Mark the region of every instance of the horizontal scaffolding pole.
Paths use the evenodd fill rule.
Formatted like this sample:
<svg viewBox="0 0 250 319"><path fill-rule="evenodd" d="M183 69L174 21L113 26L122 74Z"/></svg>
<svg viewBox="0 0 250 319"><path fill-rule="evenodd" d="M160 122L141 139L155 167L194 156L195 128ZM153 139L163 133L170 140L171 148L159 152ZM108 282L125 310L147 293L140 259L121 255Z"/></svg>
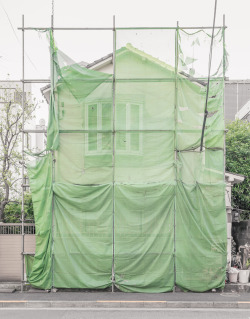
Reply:
<svg viewBox="0 0 250 319"><path fill-rule="evenodd" d="M5 83L9 83L22 82L22 80L18 79L20 80L0 80L0 83L3 83L1 82Z"/></svg>
<svg viewBox="0 0 250 319"><path fill-rule="evenodd" d="M108 28L102 27L104 28L98 27L92 28L78 27L80 28L74 27L68 27L70 28L64 27L53 27L53 32L54 31L58 30L59 31L82 31L80 30L85 31L83 30L90 31L96 31L109 30L113 31L113 28ZM27 27L23 28L19 27L18 30L31 30L35 31L44 30L51 30L52 28L50 27Z"/></svg>
<svg viewBox="0 0 250 319"><path fill-rule="evenodd" d="M184 27L178 26L180 27L126 27L116 28L116 30L136 30L151 29L162 30L166 30L171 29L169 30L186 29L210 29L214 28L209 26L199 27ZM220 29L224 28L223 26L216 26L215 29ZM227 28L226 26L224 27Z"/></svg>
<svg viewBox="0 0 250 319"><path fill-rule="evenodd" d="M38 130L32 129L34 130L30 129L26 129L28 130L23 130L24 133L47 133L47 130L42 130L36 129Z"/></svg>
<svg viewBox="0 0 250 319"><path fill-rule="evenodd" d="M175 82L175 78L117 78L116 77L115 82L147 82ZM77 82L95 83L104 82L112 83L114 79L106 79L98 78L96 79L72 79L72 81ZM178 81L182 81L197 82L204 85L206 80L207 82L207 78L193 78L181 74L179 75L183 76L182 78L178 78ZM214 77L216 78L211 78L211 81L221 81L224 79L221 77ZM58 84L63 83L65 82L59 80Z"/></svg>
<svg viewBox="0 0 250 319"><path fill-rule="evenodd" d="M50 83L50 79L23 79L25 80L20 80L21 82L28 83Z"/></svg>
<svg viewBox="0 0 250 319"><path fill-rule="evenodd" d="M175 78L116 78L116 82L122 81L124 82L128 81L135 82L168 82L175 81ZM11 83L18 82L23 83L21 82L28 83L50 83L50 79L28 79L24 80L9 80L5 81L0 79L0 83L10 82ZM186 78L178 78L178 81L185 81L187 80L192 82L203 81L207 81L207 78L205 78L199 77L201 78L188 77L188 75L186 75ZM113 79L97 79L91 80L78 79L73 81L82 82L98 82L100 81L113 83ZM216 81L223 80L223 77L215 77L210 79L212 81ZM250 80L243 81L247 83L247 81L250 82ZM231 80L226 82L231 83ZM180 73L181 75L185 77L185 75L184 75ZM15 88L10 88L13 89L17 89Z"/></svg>
<svg viewBox="0 0 250 319"><path fill-rule="evenodd" d="M53 27L53 31L104 31L125 30L141 30L145 29L160 30L175 30L178 28L176 27L121 27L117 28L95 27L96 28L78 27ZM24 27L26 28L19 27L18 30L31 30L35 31L44 30L49 30L52 28L50 27ZM203 26L199 27L180 27L177 29L192 29L190 30L197 29L213 29L213 27L207 26L201 27ZM215 29L217 29L228 28L225 26L226 27L221 26L216 26Z"/></svg>
<svg viewBox="0 0 250 319"><path fill-rule="evenodd" d="M28 83L50 83L50 79L23 79L25 80L20 79L18 80L0 80L0 83L14 83L18 82L23 83L21 82Z"/></svg>
<svg viewBox="0 0 250 319"><path fill-rule="evenodd" d="M146 129L144 130L114 130L116 131L110 130L59 130L59 133L114 133L125 132L130 133L137 132L135 133L142 132L140 133L146 132L144 133L151 132L174 132L174 130L158 130L160 129L155 130L151 129L147 130ZM47 133L47 130L30 130L28 129L23 131L25 133ZM200 132L200 129L196 129L198 130L181 130L177 131L180 133L184 132L186 133L190 132L191 133ZM229 130L213 130L216 131L226 132Z"/></svg>

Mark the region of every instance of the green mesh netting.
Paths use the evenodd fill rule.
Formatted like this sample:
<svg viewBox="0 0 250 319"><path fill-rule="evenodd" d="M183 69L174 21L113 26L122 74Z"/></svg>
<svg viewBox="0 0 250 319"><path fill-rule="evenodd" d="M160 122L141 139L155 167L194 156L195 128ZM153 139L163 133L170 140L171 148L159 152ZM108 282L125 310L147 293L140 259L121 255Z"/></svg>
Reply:
<svg viewBox="0 0 250 319"><path fill-rule="evenodd" d="M208 117L206 122L202 152L200 148L206 98L208 57L210 41L210 35L200 30L191 34L178 30L116 30L115 80L113 75L85 68L73 62L55 47L51 34L52 73L54 77L52 82L47 143L48 154L29 166L29 175L35 213L36 231L36 254L31 263L27 262L28 281L34 286L41 288L89 288L102 289L115 284L121 291L144 292L161 292L172 291L175 284L186 290L203 291L224 286L226 265L226 224L224 170L224 124L223 107L224 75L226 60L223 56L223 30L218 30L215 36L211 79L208 104Z"/></svg>

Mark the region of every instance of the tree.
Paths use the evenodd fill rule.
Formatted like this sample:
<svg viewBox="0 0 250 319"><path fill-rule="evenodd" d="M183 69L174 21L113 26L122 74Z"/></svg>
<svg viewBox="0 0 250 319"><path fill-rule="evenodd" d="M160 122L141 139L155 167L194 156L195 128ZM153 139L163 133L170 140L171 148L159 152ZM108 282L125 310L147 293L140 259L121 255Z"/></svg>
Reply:
<svg viewBox="0 0 250 319"><path fill-rule="evenodd" d="M245 211L245 216L249 216L250 202L250 141L250 124L246 121L237 120L227 124L228 131L226 134L226 170L237 174L241 174L245 176L245 179L243 183L237 184L232 188L232 206L236 208L241 209Z"/></svg>
<svg viewBox="0 0 250 319"><path fill-rule="evenodd" d="M21 164L22 159L21 148L22 120L23 111L21 106L22 102L22 93L18 87L14 89L4 88L0 88L0 156L0 221L4 220L4 213L6 205L13 202L13 198L20 198L21 190ZM31 95L26 93L24 96L25 101L24 106L24 123L26 123L33 118L33 112L36 107L35 99L32 100Z"/></svg>
<svg viewBox="0 0 250 319"><path fill-rule="evenodd" d="M4 222L7 223L20 223L21 209L21 204L17 201L11 201L5 206L4 215ZM25 220L28 222L32 222L34 221L34 217L32 199L31 194L25 194L24 199L24 208Z"/></svg>

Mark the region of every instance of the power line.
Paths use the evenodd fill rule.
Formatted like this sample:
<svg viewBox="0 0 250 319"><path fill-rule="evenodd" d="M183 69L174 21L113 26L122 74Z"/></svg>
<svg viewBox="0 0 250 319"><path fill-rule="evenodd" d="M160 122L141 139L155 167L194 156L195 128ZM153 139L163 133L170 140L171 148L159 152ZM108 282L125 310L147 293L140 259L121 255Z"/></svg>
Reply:
<svg viewBox="0 0 250 319"><path fill-rule="evenodd" d="M13 26L13 25L6 10L5 9L2 3L0 1L0 4L2 8L5 13L9 23L14 34L19 44L20 45L21 45L20 40L17 35L14 27ZM36 71L40 74L40 73L33 62L32 61L26 52L25 53L25 54L32 65Z"/></svg>

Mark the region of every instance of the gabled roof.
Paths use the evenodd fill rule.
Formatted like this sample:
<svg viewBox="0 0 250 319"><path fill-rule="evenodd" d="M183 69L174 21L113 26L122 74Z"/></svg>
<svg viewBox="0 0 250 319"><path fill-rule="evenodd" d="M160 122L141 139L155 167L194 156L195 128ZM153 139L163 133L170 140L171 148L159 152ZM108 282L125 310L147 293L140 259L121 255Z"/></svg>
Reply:
<svg viewBox="0 0 250 319"><path fill-rule="evenodd" d="M170 71L175 72L175 68L168 64L160 60L149 54L134 47L129 43L125 46L118 50L116 54L128 52L131 52L138 56L147 60L161 67ZM98 65L102 63L108 62L112 62L113 58L113 53L111 53L87 65L86 64L86 68L93 68ZM206 84L205 82L200 80L196 79L188 74L182 71L178 73L180 74L194 82L201 84L203 86L207 85Z"/></svg>
<svg viewBox="0 0 250 319"><path fill-rule="evenodd" d="M93 62L86 65L85 67L90 69L95 66L103 62L110 61L108 60L112 61L113 59L113 53L111 53L97 60L93 61Z"/></svg>
<svg viewBox="0 0 250 319"><path fill-rule="evenodd" d="M175 72L175 68L168 64L149 54L134 47L129 43L125 46L127 47L122 47L122 48L116 51L117 52L116 54L118 55L126 52L130 52L138 56L143 59L147 60L153 63L154 64L159 66L170 71Z"/></svg>
<svg viewBox="0 0 250 319"><path fill-rule="evenodd" d="M147 53L136 48L129 43L126 46L121 48L116 51L116 55L121 55L129 52L134 54L140 57L140 58L145 59L158 66L159 66L164 69L173 72L175 72L175 68L170 65ZM108 64L112 64L113 60L113 53L111 53L91 63L82 62L78 63L79 65L89 69L94 69L94 70L99 66L104 66ZM182 71L179 74L193 82L195 82L199 84L200 85L204 86L207 84L203 81L198 80ZM49 84L42 88L41 89L42 94L46 97L44 94L50 87L50 84Z"/></svg>

